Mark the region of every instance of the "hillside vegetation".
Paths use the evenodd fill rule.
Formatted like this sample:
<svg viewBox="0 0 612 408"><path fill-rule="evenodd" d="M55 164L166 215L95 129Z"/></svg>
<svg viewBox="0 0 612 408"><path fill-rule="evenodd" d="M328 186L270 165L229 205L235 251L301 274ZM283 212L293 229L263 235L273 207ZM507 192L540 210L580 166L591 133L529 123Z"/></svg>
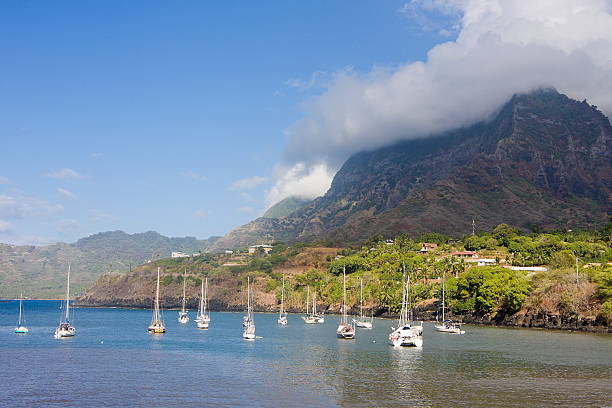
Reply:
<svg viewBox="0 0 612 408"><path fill-rule="evenodd" d="M102 273L110 271L119 272L129 271L130 267L141 264L145 261L161 257L169 257L172 251L182 251L191 254L200 251L205 251L215 239L201 240L192 237L178 238L169 238L152 231L135 234L127 234L122 231L113 231L96 234L81 239L72 244L58 243L46 246L17 246L0 244L0 298L18 297L21 291L26 296L32 298L57 298L65 295L66 275L69 261L72 269L71 282L71 293L82 294Z"/></svg>
<svg viewBox="0 0 612 408"><path fill-rule="evenodd" d="M152 303L156 268L162 269L162 297L165 307L179 307L181 298L183 275L186 270L188 293L188 303L192 309L196 307L202 279L208 277L211 308L218 310L243 310L246 297L246 280L249 275L255 289L255 305L258 310L278 311L281 284L284 276L287 309L300 313L305 308L307 288L317 295L318 309L338 313L342 295L342 270L347 272L348 301L353 313L357 311L360 283L363 279L365 305L374 315L394 315L399 311L403 270L412 283L411 290L412 302L422 318L433 318L442 276L446 276L448 305L453 314L499 322L513 316L515 324L531 326L549 326L551 318L559 320L559 327L571 323L573 328L606 326L612 317L612 223L608 223L603 229L588 231L564 231L542 234L537 233L523 234L517 229L503 224L490 231L467 237L450 245L443 234L429 234L413 239L405 235L396 237L391 243L376 235L359 248L332 248L299 243L289 246L277 242L270 254L247 255L246 249L230 254L209 254L187 259L165 259L139 267L130 274L105 274L79 302L88 305L149 307ZM456 250L476 249L480 258L495 259L495 266L479 266L467 259L459 259ZM508 267L546 264L550 270L534 272L513 270ZM427 253L420 253L423 242L437 243L438 247Z"/></svg>

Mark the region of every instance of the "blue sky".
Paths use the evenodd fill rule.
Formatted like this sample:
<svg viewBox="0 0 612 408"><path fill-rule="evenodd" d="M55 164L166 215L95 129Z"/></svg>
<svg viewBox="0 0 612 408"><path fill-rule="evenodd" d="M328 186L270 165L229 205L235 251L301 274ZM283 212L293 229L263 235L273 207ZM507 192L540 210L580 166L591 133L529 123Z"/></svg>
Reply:
<svg viewBox="0 0 612 408"><path fill-rule="evenodd" d="M195 236L199 238L222 234L261 215L273 202L290 195L313 197L325 193L336 171L351 154L402 140L424 137L491 117L515 93L551 86L577 100L585 99L612 115L612 0L455 0L251 2L225 1L81 1L51 2L27 0L0 4L0 243L43 244L57 241L70 242L93 233L119 229L131 233L154 230L168 236Z"/></svg>
<svg viewBox="0 0 612 408"><path fill-rule="evenodd" d="M195 236L201 238L224 233L261 215L270 202L265 195L274 182L274 167L282 161L287 138L284 131L303 116L302 104L325 90L325 81L341 70L369 71L376 66L391 66L401 62L423 59L431 47L445 38L434 30L424 29L400 11L404 2L327 1L309 2L201 2L197 1L65 2L22 1L2 4L0 12L0 127L2 159L0 163L0 242L40 244L57 241L71 242L94 232L119 229L132 233L153 230L169 236Z"/></svg>

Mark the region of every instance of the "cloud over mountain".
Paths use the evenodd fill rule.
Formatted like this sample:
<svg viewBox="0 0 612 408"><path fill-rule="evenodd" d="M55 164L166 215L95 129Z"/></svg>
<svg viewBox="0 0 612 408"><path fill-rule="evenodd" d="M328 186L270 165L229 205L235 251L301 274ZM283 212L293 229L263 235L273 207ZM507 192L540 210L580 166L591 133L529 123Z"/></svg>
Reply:
<svg viewBox="0 0 612 408"><path fill-rule="evenodd" d="M367 74L350 71L338 73L323 94L306 105L304 117L287 130L288 142L285 151L285 163L268 195L269 201L278 200L295 193L295 186L307 185L302 196L323 194L329 185L329 180L315 175L323 173L334 174L345 159L358 151L374 149L401 140L418 138L467 125L489 118L514 94L525 92L541 87L553 87L573 98L588 99L610 116L612 108L612 1L600 0L544 0L527 2L522 0L458 0L452 1L414 0L406 4L412 9L422 7L445 16L457 14L459 31L455 40L442 43L429 50L426 60L407 63L391 68L376 68ZM316 179L321 180L317 187L308 182Z"/></svg>

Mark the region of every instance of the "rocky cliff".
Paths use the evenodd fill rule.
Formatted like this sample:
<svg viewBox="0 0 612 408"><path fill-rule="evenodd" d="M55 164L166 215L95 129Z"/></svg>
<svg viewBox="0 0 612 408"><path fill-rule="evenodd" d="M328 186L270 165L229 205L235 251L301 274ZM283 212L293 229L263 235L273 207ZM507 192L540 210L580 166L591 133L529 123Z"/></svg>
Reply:
<svg viewBox="0 0 612 408"><path fill-rule="evenodd" d="M542 90L524 95L516 95L489 121L424 139L408 141L374 151L359 153L348 159L336 175L328 193L283 218L261 218L233 230L213 245L212 249L243 246L265 237L283 241L325 239L349 242L364 240L376 233L392 236L402 233L416 234L430 232L461 236L471 232L472 218L479 229L490 229L500 223L527 228L551 229L562 228L589 228L603 225L612 211L612 130L608 118L594 106L573 100L553 90Z"/></svg>

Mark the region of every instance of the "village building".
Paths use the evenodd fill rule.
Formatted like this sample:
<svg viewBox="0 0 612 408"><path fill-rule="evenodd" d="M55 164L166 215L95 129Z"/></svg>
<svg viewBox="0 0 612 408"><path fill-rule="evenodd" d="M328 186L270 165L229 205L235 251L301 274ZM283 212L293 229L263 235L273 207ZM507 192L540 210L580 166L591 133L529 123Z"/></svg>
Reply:
<svg viewBox="0 0 612 408"><path fill-rule="evenodd" d="M438 244L432 243L423 243L420 252L424 252L422 253L429 252L435 250L438 246Z"/></svg>
<svg viewBox="0 0 612 408"><path fill-rule="evenodd" d="M269 254L271 252L272 248L272 246L270 245L253 245L248 247L249 255L253 255L257 253L260 247L264 252L266 253L264 254Z"/></svg>

